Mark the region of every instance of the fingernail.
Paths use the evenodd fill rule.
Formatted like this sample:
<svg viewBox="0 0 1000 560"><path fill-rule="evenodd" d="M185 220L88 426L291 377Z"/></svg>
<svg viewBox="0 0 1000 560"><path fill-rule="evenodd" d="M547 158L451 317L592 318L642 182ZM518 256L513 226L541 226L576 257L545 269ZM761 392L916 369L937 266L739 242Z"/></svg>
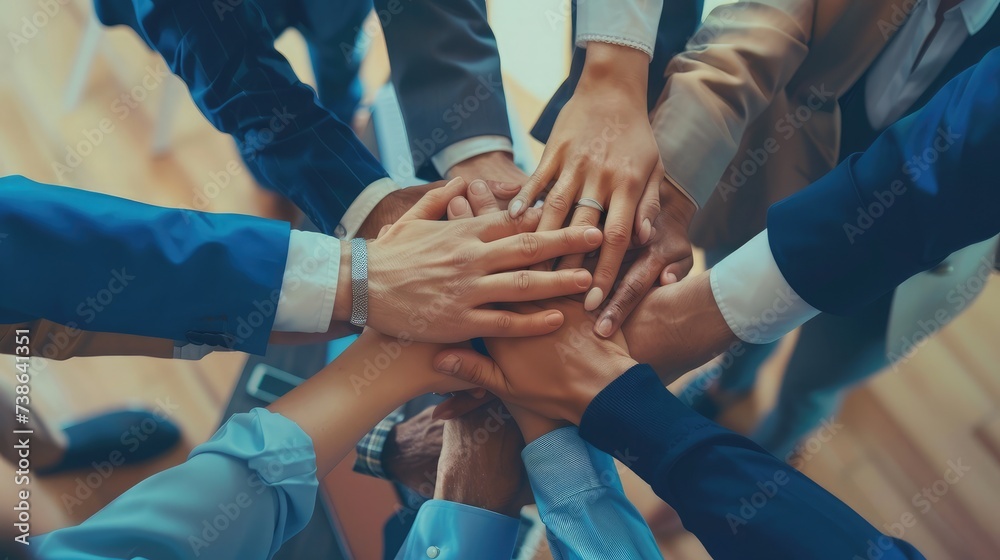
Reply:
<svg viewBox="0 0 1000 560"><path fill-rule="evenodd" d="M510 206L510 213L513 218L519 216L520 212L524 206L524 202L519 199L514 201Z"/></svg>
<svg viewBox="0 0 1000 560"><path fill-rule="evenodd" d="M455 355L448 355L437 363L436 370L443 374L453 375L458 372L461 362L460 358Z"/></svg>
<svg viewBox="0 0 1000 560"><path fill-rule="evenodd" d="M648 218L643 220L643 222L640 228L639 239L640 243L643 244L647 243L650 238L652 228L650 220Z"/></svg>
<svg viewBox="0 0 1000 560"><path fill-rule="evenodd" d="M469 188L472 193L478 195L482 195L487 192L488 188L485 182L481 180L475 180L470 184Z"/></svg>
<svg viewBox="0 0 1000 560"><path fill-rule="evenodd" d="M471 393L474 398L479 399L483 398L486 394L486 390L481 388L477 388L472 390Z"/></svg>
<svg viewBox="0 0 1000 560"><path fill-rule="evenodd" d="M652 238L656 236L657 230L656 231L655 227L651 227L650 230L650 238Z"/></svg>
<svg viewBox="0 0 1000 560"><path fill-rule="evenodd" d="M516 191L520 189L521 185L505 182L496 183L500 189L507 191Z"/></svg>
<svg viewBox="0 0 1000 560"><path fill-rule="evenodd" d="M592 227L587 229L584 233L584 238L586 242L592 245L600 243L602 236L601 230L597 228Z"/></svg>
<svg viewBox="0 0 1000 560"><path fill-rule="evenodd" d="M677 282L677 276L673 273L667 273L664 279L667 284L673 283Z"/></svg>
<svg viewBox="0 0 1000 560"><path fill-rule="evenodd" d="M579 288L584 289L590 286L591 280L591 276L588 271L580 270L573 273L573 279L575 283Z"/></svg>
<svg viewBox="0 0 1000 560"><path fill-rule="evenodd" d="M557 312L549 313L545 318L545 323L550 326L557 326L561 325L562 321L562 317L561 313Z"/></svg>
<svg viewBox="0 0 1000 560"><path fill-rule="evenodd" d="M455 197L449 204L451 208L453 214L460 214L466 211L471 211L471 208L468 203L464 197Z"/></svg>
<svg viewBox="0 0 1000 560"><path fill-rule="evenodd" d="M461 177L456 177L448 182L445 186L446 188L451 187L455 185L459 182L460 182L464 183L464 179Z"/></svg>
<svg viewBox="0 0 1000 560"><path fill-rule="evenodd" d="M585 299L585 310L592 311L599 307L603 301L604 297L603 289L594 287L587 295Z"/></svg>
<svg viewBox="0 0 1000 560"><path fill-rule="evenodd" d="M603 337L607 337L611 334L612 324L611 318L605 317L598 323L596 329L598 334Z"/></svg>

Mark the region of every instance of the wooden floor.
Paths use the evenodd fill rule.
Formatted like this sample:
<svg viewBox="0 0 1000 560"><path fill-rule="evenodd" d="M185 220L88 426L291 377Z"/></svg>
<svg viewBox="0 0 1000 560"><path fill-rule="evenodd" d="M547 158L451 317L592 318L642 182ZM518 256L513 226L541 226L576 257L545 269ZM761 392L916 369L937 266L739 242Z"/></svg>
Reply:
<svg viewBox="0 0 1000 560"><path fill-rule="evenodd" d="M973 307L921 349L911 361L895 372L887 372L852 393L839 420L846 427L817 449L804 466L804 472L847 502L883 531L892 531L891 523L916 519L903 535L932 559L1000 559L1000 329L1000 284L994 280ZM65 90L90 12L83 2L63 7L23 44L0 46L0 174L22 174L38 180L110 193L156 204L281 217L278 200L256 187L246 171L228 175L227 164L239 160L230 140L210 128L182 91L180 107L171 120L171 152L153 158L151 144L167 81L142 80L148 73L156 77L164 62L149 53L137 38L123 30L104 31L98 62L87 73L86 88L77 106L64 107ZM128 358L93 358L35 365L34 401L52 422L65 421L109 408L138 402L155 409L158 399L179 405L172 418L184 428L184 444L166 457L137 468L118 470L88 495L81 485L88 472L34 480L33 531L38 533L81 521L143 477L183 461L188 450L213 432L245 357L238 354L219 354L197 362ZM746 430L773 401L788 347L767 365L757 393L724 420L732 426ZM504 68L509 91L524 123L530 124L545 98L519 80L517 68ZM972 469L927 509L913 497L945 476L949 461L960 461ZM66 161L67 151L85 140L90 131L100 127L105 118L115 127L71 170L57 170L52 163ZM661 542L666 557L686 560L708 557L693 536L666 535ZM32 2L4 2L0 7L4 29L20 33L21 17L31 17L39 8ZM625 471L632 498L644 513L654 511L660 502ZM377 45L364 73L369 87L385 78L384 55ZM309 75L301 43L291 37L281 43L298 70ZM380 542L379 525L353 526L354 538ZM124 116L115 101L128 91L136 94L137 107ZM502 44L516 43L516 28L497 30ZM13 503L12 488L4 483L0 503ZM12 362L0 359L0 374L5 378L13 372ZM206 186L227 174L229 182L219 190ZM0 478L11 481L12 467L1 464Z"/></svg>

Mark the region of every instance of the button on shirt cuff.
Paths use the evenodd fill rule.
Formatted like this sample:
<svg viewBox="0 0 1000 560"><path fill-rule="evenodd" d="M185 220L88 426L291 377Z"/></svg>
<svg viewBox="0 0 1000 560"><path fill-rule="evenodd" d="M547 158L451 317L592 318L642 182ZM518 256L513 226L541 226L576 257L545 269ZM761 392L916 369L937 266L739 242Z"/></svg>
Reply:
<svg viewBox="0 0 1000 560"><path fill-rule="evenodd" d="M779 339L819 313L816 309L804 301L791 287L782 274L771 252L766 229L718 264L710 271L711 286L716 303L732 332L745 342L756 344L765 344Z"/></svg>
<svg viewBox="0 0 1000 560"><path fill-rule="evenodd" d="M317 333L328 331L336 297L340 263L340 240L320 233L294 230L290 234L288 254L272 330L279 332Z"/></svg>
<svg viewBox="0 0 1000 560"><path fill-rule="evenodd" d="M387 196L401 187L390 178L382 178L368 185L365 189L352 203L345 213L340 223L334 231L336 237L343 239L350 239L356 236L358 231L374 208Z"/></svg>
<svg viewBox="0 0 1000 560"><path fill-rule="evenodd" d="M443 560L461 560L473 558L480 560L510 560L514 551L520 520L487 510L463 504L440 500L430 500L421 506L408 536L396 557L397 560L414 560L424 558Z"/></svg>

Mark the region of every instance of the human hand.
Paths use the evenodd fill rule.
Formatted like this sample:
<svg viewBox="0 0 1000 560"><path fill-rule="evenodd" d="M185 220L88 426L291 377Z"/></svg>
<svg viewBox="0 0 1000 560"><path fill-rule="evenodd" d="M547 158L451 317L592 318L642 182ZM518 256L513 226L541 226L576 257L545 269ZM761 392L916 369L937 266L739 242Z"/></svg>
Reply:
<svg viewBox="0 0 1000 560"><path fill-rule="evenodd" d="M573 209L575 203L583 198L593 199L607 211L604 227L605 236L592 288L588 293L585 304L587 310L596 309L609 294L634 231L640 243L645 244L650 237L654 220L659 211L658 188L662 173L659 154L647 112L648 55L633 48L602 43L591 43L587 49L585 65L577 90L560 112L538 167L511 203L509 210L512 216L518 216L528 208L551 182L555 182L545 200L539 232L561 228L572 210L571 225L598 225L603 214L598 209L582 206Z"/></svg>
<svg viewBox="0 0 1000 560"><path fill-rule="evenodd" d="M473 180L480 179L485 181L499 203L499 208L506 210L511 199L518 193L528 177L514 162L512 153L501 151L495 151L473 156L451 167L446 174L446 178L451 179L461 177L471 184Z"/></svg>
<svg viewBox="0 0 1000 560"><path fill-rule="evenodd" d="M392 192L385 196L371 211L357 232L357 237L367 239L374 239L385 226L395 223L421 199L424 195L433 190L444 186L448 181L438 181L432 183L400 189Z"/></svg>
<svg viewBox="0 0 1000 560"><path fill-rule="evenodd" d="M542 299L581 292L590 284L590 274L585 270L539 271L516 270L562 255L592 250L601 244L600 230L581 226L552 232L534 232L541 214L536 208L515 219L502 212L465 220L444 222L435 221L444 214L450 200L467 192L464 180L454 180L445 187L430 192L395 224L385 229L376 240L369 242L369 325L380 332L397 335L405 334L416 340L439 342L455 342L481 336L531 336L548 333L558 328L563 322L561 311L540 309L528 315L481 307L492 303ZM334 308L338 320L346 320L351 304L338 301Z"/></svg>
<svg viewBox="0 0 1000 560"><path fill-rule="evenodd" d="M488 390L506 402L532 410L547 418L578 423L588 404L607 384L637 363L628 354L624 337L618 332L606 340L593 334L593 318L580 307L579 303L564 298L537 303L524 303L512 307L526 313L541 306L559 309L567 319L562 327L552 333L523 339L488 339L486 343L492 359L472 350L448 349L438 354L432 362L437 370Z"/></svg>
<svg viewBox="0 0 1000 560"><path fill-rule="evenodd" d="M688 230L696 209L694 203L687 197L668 179L663 179L660 188L660 209L653 226L653 234L649 244L640 250L639 258L630 266L601 313L596 325L596 333L606 337L619 328L659 279L660 285L667 285L682 279L690 272L693 262L692 249L688 234Z"/></svg>
<svg viewBox="0 0 1000 560"><path fill-rule="evenodd" d="M520 455L524 442L521 433L504 405L498 401L494 401L456 419L444 421L443 442L437 471L434 498L466 504L515 517L523 506L533 501L527 477Z"/></svg>
<svg viewBox="0 0 1000 560"><path fill-rule="evenodd" d="M387 477L415 491L425 498L431 498L434 494L439 457L442 449L445 420L433 418L435 407L429 407L414 416L396 424L387 435L382 454L382 465Z"/></svg>
<svg viewBox="0 0 1000 560"><path fill-rule="evenodd" d="M741 354L743 344L728 326L715 300L710 283L710 272L706 271L698 275L654 289L641 301L623 325L621 331L627 341L632 356L639 362L651 365L665 385L681 375L707 362L728 348L736 355Z"/></svg>
<svg viewBox="0 0 1000 560"><path fill-rule="evenodd" d="M555 420L546 417L526 408L512 404L504 403L517 423L526 444L528 444L548 433L571 424L562 420Z"/></svg>

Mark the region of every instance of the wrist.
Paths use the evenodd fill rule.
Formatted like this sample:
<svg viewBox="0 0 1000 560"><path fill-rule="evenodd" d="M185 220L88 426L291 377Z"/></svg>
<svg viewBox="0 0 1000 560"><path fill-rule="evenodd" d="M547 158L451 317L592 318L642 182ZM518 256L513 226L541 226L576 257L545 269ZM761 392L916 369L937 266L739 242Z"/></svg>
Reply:
<svg viewBox="0 0 1000 560"><path fill-rule="evenodd" d="M459 177L463 177L468 183L475 179L485 179L494 177L482 177L475 170L480 168L491 169L498 169L504 166L513 166L513 153L503 150L495 150L472 156L453 165L446 173L446 179L450 180Z"/></svg>
<svg viewBox="0 0 1000 560"><path fill-rule="evenodd" d="M588 380L576 387L568 404L566 419L578 426L587 408L597 395L613 381L637 364L636 360L626 356L610 356L595 365L595 369L583 376L578 376L577 379Z"/></svg>
<svg viewBox="0 0 1000 560"><path fill-rule="evenodd" d="M670 177L665 176L660 185L660 197L661 211L667 212L671 216L681 223L689 226L697 210L697 206L685 193Z"/></svg>
<svg viewBox="0 0 1000 560"><path fill-rule="evenodd" d="M334 323L345 323L350 320L353 303L351 269L351 254L350 243L347 241L341 241L340 246L340 263L335 300L331 322L331 329Z"/></svg>
<svg viewBox="0 0 1000 560"><path fill-rule="evenodd" d="M649 58L647 54L634 48L613 44L592 42L587 45L584 66L577 90L585 91L592 89L612 89L634 96L646 97L649 71Z"/></svg>

